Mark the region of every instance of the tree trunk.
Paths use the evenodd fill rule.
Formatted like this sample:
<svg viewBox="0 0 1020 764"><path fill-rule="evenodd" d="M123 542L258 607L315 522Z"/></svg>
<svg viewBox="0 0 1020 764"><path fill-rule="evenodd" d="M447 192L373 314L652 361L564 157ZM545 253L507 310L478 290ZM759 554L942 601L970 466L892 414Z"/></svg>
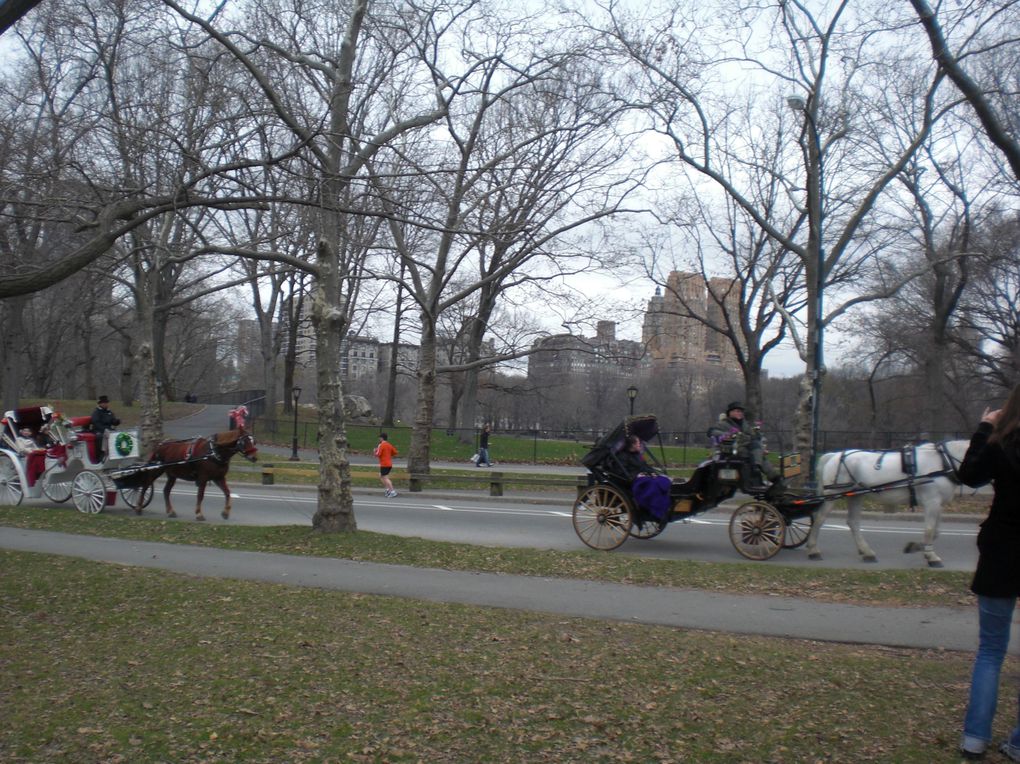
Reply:
<svg viewBox="0 0 1020 764"><path fill-rule="evenodd" d="M401 335L402 303L403 282L405 266L402 261L399 283L398 281L391 352L387 380L387 389L383 425L392 427L395 414L397 378L398 371L399 345Z"/></svg>
<svg viewBox="0 0 1020 764"><path fill-rule="evenodd" d="M136 362L136 354L132 337L129 331L120 332L121 360L122 366L120 378L120 398L123 405L128 406L133 404L135 393L135 378L134 373Z"/></svg>
<svg viewBox="0 0 1020 764"><path fill-rule="evenodd" d="M422 315L422 329L417 372L418 390L413 433L408 456L408 472L426 474L430 468L430 453L431 429L434 418L436 383L436 342L434 325L428 316Z"/></svg>
<svg viewBox="0 0 1020 764"><path fill-rule="evenodd" d="M320 466L317 510L313 518L313 528L321 532L353 532L357 530L353 507L353 499L345 424L342 382L340 374L340 346L347 327L343 306L339 304L337 296L341 294L338 270L338 258L329 243L320 238L318 250L319 277L312 309L312 321L315 328L319 417L318 439Z"/></svg>
<svg viewBox="0 0 1020 764"><path fill-rule="evenodd" d="M19 347L19 342L23 342L26 335L24 323L24 309L28 301L28 297L18 297L5 300L0 306L0 315L5 320L2 335L3 342L0 350L3 354L1 383L2 383L4 412L17 407L24 380L25 356L23 348Z"/></svg>

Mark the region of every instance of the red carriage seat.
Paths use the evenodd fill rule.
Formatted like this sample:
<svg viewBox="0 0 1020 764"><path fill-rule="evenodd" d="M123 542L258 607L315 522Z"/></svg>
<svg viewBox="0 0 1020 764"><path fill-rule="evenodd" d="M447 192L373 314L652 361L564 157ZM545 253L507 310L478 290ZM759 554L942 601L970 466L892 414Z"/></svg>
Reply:
<svg viewBox="0 0 1020 764"><path fill-rule="evenodd" d="M91 426L91 416L70 417L71 424L74 429L77 439L86 443L89 458L91 462L96 462L96 435L89 430Z"/></svg>

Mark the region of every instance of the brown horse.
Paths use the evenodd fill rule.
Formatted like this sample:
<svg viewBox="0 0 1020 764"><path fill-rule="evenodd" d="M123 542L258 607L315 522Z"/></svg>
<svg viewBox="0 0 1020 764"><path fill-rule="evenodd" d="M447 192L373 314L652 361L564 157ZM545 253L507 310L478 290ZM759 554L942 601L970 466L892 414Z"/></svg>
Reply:
<svg viewBox="0 0 1020 764"><path fill-rule="evenodd" d="M223 491L226 502L221 516L228 520L231 508L231 495L225 479L231 458L239 453L251 462L256 461L257 450L254 437L242 428L216 434L210 437L179 441L165 441L156 446L149 458L149 463L162 463L161 469L146 472L150 485L164 472L168 478L163 490L166 512L169 517L177 517L171 503L170 494L177 479L195 482L197 487L196 521L204 521L202 503L207 482L212 481ZM135 511L141 513L141 507Z"/></svg>

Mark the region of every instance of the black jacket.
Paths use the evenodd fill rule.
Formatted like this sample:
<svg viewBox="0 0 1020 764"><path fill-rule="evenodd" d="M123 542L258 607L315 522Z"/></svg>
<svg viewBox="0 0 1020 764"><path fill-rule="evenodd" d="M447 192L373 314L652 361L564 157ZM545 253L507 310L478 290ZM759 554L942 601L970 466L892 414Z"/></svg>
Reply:
<svg viewBox="0 0 1020 764"><path fill-rule="evenodd" d="M1005 445L1001 442L989 444L988 439L993 429L992 425L982 422L974 434L959 471L960 478L967 486L978 487L993 481L994 497L987 518L982 522L978 537L979 558L971 589L975 594L993 597L1020 597L1020 440L1014 439Z"/></svg>
<svg viewBox="0 0 1020 764"><path fill-rule="evenodd" d="M112 429L119 425L120 421L111 410L97 406L93 412L91 418L91 430L99 436L107 430Z"/></svg>
<svg viewBox="0 0 1020 764"><path fill-rule="evenodd" d="M641 453L631 451L624 449L616 454L618 460L625 476L628 481L633 481L641 472L651 472L651 468Z"/></svg>

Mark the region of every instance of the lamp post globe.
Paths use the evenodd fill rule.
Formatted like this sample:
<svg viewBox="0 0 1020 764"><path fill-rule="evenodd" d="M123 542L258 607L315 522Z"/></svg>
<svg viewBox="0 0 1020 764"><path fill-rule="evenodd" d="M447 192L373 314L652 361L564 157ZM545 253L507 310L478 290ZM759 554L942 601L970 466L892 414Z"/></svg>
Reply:
<svg viewBox="0 0 1020 764"><path fill-rule="evenodd" d="M637 396L638 392L638 387L632 385L627 388L627 395L629 400L630 410L630 415L633 416L634 414L634 408L635 400Z"/></svg>
<svg viewBox="0 0 1020 764"><path fill-rule="evenodd" d="M301 387L295 386L292 391L293 395L293 428L292 453L290 457L290 461L299 461L297 430L297 425L298 403L301 392Z"/></svg>

